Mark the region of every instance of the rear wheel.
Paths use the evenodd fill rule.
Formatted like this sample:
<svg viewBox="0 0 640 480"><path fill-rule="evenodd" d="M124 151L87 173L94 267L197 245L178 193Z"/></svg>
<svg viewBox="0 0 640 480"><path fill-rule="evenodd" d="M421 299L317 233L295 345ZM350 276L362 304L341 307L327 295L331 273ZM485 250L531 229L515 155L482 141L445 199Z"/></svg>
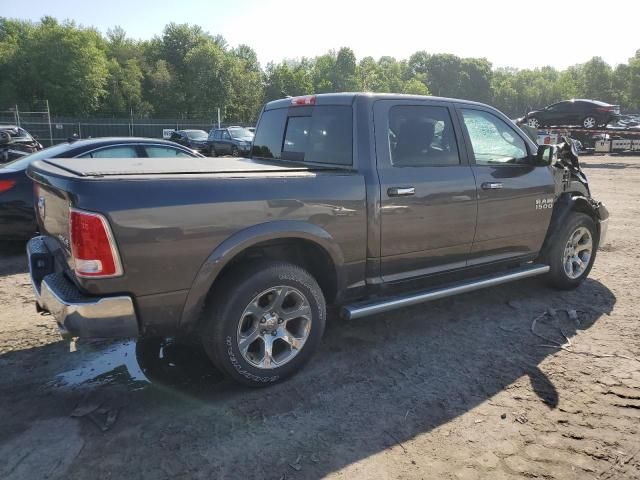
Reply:
<svg viewBox="0 0 640 480"><path fill-rule="evenodd" d="M528 126L534 128L540 128L541 124L539 120L535 117L530 117L527 121Z"/></svg>
<svg viewBox="0 0 640 480"><path fill-rule="evenodd" d="M554 242L550 245L543 259L550 267L550 271L547 275L548 283L557 288L566 289L576 288L588 275L593 265L596 255L596 251L598 244L596 227L592 218L582 213L572 213L559 232Z"/></svg>
<svg viewBox="0 0 640 480"><path fill-rule="evenodd" d="M323 293L314 278L303 269L295 265L283 262L266 261L239 270L227 277L211 298L202 318L202 338L204 348L216 366L232 379L249 386L265 386L285 379L301 369L319 345L325 327L326 309Z"/></svg>
<svg viewBox="0 0 640 480"><path fill-rule="evenodd" d="M589 116L585 117L582 123L584 128L596 128L598 123L596 118L592 116Z"/></svg>

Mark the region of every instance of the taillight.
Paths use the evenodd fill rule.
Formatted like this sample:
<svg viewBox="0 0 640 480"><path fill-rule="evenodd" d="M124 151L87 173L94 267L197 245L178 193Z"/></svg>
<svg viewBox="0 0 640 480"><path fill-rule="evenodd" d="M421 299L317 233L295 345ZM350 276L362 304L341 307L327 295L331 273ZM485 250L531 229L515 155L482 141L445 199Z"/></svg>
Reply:
<svg viewBox="0 0 640 480"><path fill-rule="evenodd" d="M105 217L99 214L78 210L71 208L69 217L70 227L70 240L75 272L80 277L89 277L93 278L118 276L122 274L122 268L114 240L108 223Z"/></svg>
<svg viewBox="0 0 640 480"><path fill-rule="evenodd" d="M298 106L309 105L315 105L316 101L316 96L314 95L307 95L305 96L293 97L291 100L291 104L294 105Z"/></svg>
<svg viewBox="0 0 640 480"><path fill-rule="evenodd" d="M0 193L6 192L7 191L11 189L15 186L16 182L15 180L0 180Z"/></svg>

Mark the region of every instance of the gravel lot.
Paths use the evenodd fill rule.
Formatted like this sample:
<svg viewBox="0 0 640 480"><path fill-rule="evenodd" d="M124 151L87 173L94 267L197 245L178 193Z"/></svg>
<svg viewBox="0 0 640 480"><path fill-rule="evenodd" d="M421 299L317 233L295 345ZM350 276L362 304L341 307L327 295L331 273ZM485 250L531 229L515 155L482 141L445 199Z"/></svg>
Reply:
<svg viewBox="0 0 640 480"><path fill-rule="evenodd" d="M640 157L598 156L583 159L596 198L605 201L612 215L608 240L600 252L590 279L574 292L555 292L533 279L344 324L336 319L329 324L322 349L302 373L281 385L261 390L248 390L224 381L197 350L178 345L129 342L69 344L60 340L50 318L35 313L22 249L0 246L0 475L1 479L222 478L302 479L319 478L501 479L522 478L569 479L640 479L640 325L638 321L638 283L640 276Z"/></svg>

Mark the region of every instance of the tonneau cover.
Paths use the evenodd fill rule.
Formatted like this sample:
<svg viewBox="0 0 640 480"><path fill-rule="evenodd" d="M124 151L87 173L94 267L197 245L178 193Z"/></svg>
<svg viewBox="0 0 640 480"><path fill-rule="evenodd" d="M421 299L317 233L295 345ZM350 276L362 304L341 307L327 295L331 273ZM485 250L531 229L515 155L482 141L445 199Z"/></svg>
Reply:
<svg viewBox="0 0 640 480"><path fill-rule="evenodd" d="M315 169L322 169L328 167L307 166L296 163L287 164L276 161L256 160L244 158L220 157L216 158L71 158L65 159L61 158L49 159L44 162L81 177L96 176L111 176L153 174L169 174L228 173L242 172L246 173L259 172L272 172L305 171Z"/></svg>

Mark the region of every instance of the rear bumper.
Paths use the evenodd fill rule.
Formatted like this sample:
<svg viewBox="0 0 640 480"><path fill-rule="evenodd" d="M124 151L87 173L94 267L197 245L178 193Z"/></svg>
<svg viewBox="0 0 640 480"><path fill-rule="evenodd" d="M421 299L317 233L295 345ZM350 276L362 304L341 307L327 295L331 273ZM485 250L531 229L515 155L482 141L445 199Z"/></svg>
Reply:
<svg viewBox="0 0 640 480"><path fill-rule="evenodd" d="M82 293L72 281L68 279L64 272L54 272L54 259L47 247L43 237L34 237L27 245L28 261L32 285L36 299L37 309L42 312L48 312L54 317L63 336L70 337L110 338L117 337L134 337L139 335L138 323L132 298L126 295L103 297L88 296Z"/></svg>

